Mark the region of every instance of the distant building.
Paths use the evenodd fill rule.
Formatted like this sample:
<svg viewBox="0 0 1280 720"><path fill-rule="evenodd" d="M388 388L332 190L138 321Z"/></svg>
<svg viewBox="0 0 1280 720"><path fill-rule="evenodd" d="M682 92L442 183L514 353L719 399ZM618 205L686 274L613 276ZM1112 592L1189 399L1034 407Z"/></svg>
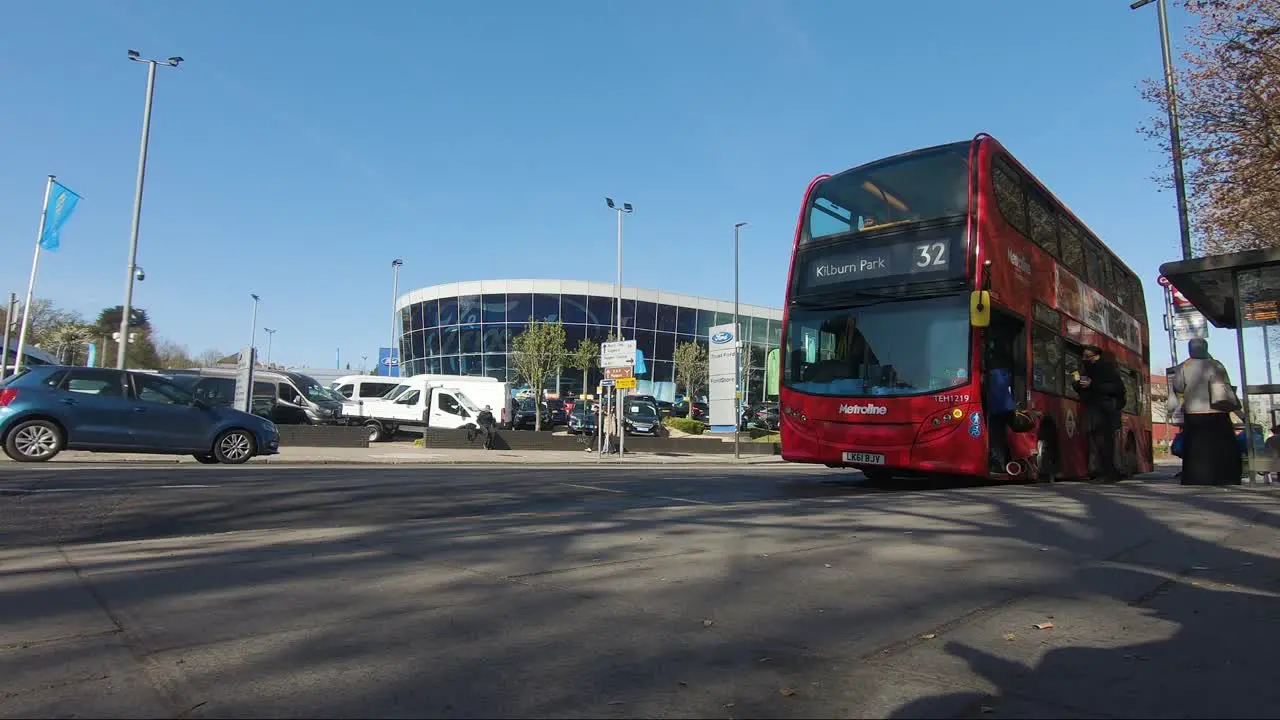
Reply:
<svg viewBox="0 0 1280 720"><path fill-rule="evenodd" d="M524 331L530 316L540 322L563 322L570 352L585 338L603 343L617 324L616 289L613 283L560 280L485 280L445 284L414 290L401 296L396 303L403 323L400 341L401 374L407 376L424 373L490 376L504 381L517 382L508 354L514 338ZM636 341L645 358L646 372L637 377L637 392L669 401L675 397L674 350L679 343L697 342L706 347L710 327L733 322L733 302L624 286L621 291L623 336ZM780 345L782 310L741 303L739 311L743 349L744 399L762 401L766 392L765 373L768 351ZM566 368L550 382L549 390L583 391L583 371ZM588 374L586 391L593 393L601 377L598 368Z"/></svg>

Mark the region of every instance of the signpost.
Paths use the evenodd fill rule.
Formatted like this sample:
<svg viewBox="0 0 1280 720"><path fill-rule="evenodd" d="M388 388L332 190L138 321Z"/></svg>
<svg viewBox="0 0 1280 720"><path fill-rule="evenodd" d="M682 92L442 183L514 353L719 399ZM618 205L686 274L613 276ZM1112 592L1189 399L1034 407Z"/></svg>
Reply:
<svg viewBox="0 0 1280 720"><path fill-rule="evenodd" d="M708 362L709 380L708 398L709 402L709 422L713 430L724 431L731 429L736 432L738 424L736 408L739 389L737 385L737 354L739 346L736 326L732 323L711 327L708 332L709 348Z"/></svg>
<svg viewBox="0 0 1280 720"><path fill-rule="evenodd" d="M616 386L619 390L626 389L635 389L637 385L636 377L632 376L633 377L620 378L616 380Z"/></svg>
<svg viewBox="0 0 1280 720"><path fill-rule="evenodd" d="M623 410L621 389L635 387L634 371L637 355L637 348L634 339L603 343L601 347L600 366L605 377L601 382L602 385L610 384L615 387L614 417L616 421L619 444L619 459L621 459L624 449L625 425L621 414ZM630 385L622 384L629 380ZM603 412L601 416L603 423Z"/></svg>
<svg viewBox="0 0 1280 720"><path fill-rule="evenodd" d="M237 366L237 372L234 395L234 407L243 412L252 413L252 393L256 353L254 348L250 346L241 351Z"/></svg>

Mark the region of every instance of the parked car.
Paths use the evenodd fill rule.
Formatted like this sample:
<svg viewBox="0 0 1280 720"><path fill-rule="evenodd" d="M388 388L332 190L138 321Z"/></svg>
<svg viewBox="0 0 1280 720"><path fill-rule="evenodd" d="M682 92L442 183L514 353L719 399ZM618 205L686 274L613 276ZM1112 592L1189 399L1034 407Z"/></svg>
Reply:
<svg viewBox="0 0 1280 720"><path fill-rule="evenodd" d="M48 461L65 449L166 454L191 454L202 463L240 464L257 455L277 454L280 436L271 420L223 406L211 405L156 373L48 365L28 368L0 384L0 440L8 457L21 462Z"/></svg>
<svg viewBox="0 0 1280 720"><path fill-rule="evenodd" d="M236 380L232 378L218 377L202 377L198 375L169 373L163 372L158 373L166 379L191 393L195 398L213 406L234 408L234 401ZM277 404L275 387L269 383L255 381L252 399L252 414L269 419L273 417Z"/></svg>
<svg viewBox="0 0 1280 720"><path fill-rule="evenodd" d="M597 430L597 415L594 407L589 408L587 402L579 401L575 405L568 422L568 431L572 434L581 434L594 435Z"/></svg>
<svg viewBox="0 0 1280 720"><path fill-rule="evenodd" d="M645 401L629 401L625 404L624 431L629 434L646 435L660 437L663 432L663 426L656 404Z"/></svg>
<svg viewBox="0 0 1280 720"><path fill-rule="evenodd" d="M532 429L536 427L535 423L536 413L541 413L541 427L550 429L549 414L545 403L535 404L532 399L517 400L516 409L513 415L512 422L513 429Z"/></svg>
<svg viewBox="0 0 1280 720"><path fill-rule="evenodd" d="M546 409L547 415L547 423L552 426L568 424L568 413L564 402L557 399L543 401L543 405Z"/></svg>
<svg viewBox="0 0 1280 720"><path fill-rule="evenodd" d="M739 428L745 430L753 427L774 430L778 428L780 413L778 403L754 403L743 406L741 416L739 420Z"/></svg>
<svg viewBox="0 0 1280 720"><path fill-rule="evenodd" d="M692 419L707 422L709 418L709 406L705 403L696 401L693 405ZM690 417L689 408L689 403L686 401L681 401L673 404L671 415L674 417Z"/></svg>

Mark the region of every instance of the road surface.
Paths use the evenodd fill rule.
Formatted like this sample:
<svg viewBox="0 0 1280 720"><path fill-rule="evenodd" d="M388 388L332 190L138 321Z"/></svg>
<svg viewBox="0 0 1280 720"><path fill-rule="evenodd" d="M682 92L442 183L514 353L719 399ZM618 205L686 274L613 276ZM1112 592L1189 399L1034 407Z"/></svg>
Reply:
<svg viewBox="0 0 1280 720"><path fill-rule="evenodd" d="M850 481L854 474L782 465L755 468L287 467L2 467L0 475L0 716L239 717L1083 717L1266 716L1279 707L1280 625L1279 498L1269 489L1183 488L1165 483L878 490Z"/></svg>

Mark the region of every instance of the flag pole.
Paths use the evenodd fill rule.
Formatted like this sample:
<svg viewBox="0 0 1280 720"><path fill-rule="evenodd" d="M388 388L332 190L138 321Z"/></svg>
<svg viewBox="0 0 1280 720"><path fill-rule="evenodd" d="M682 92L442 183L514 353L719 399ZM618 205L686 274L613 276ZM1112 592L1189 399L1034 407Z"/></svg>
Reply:
<svg viewBox="0 0 1280 720"><path fill-rule="evenodd" d="M23 308L23 316L15 354L14 371L16 375L22 368L23 357L30 319L30 315L41 252L41 243L44 233L51 190L56 176L51 174L47 179L46 191L44 197L35 247L32 266L26 298Z"/></svg>

